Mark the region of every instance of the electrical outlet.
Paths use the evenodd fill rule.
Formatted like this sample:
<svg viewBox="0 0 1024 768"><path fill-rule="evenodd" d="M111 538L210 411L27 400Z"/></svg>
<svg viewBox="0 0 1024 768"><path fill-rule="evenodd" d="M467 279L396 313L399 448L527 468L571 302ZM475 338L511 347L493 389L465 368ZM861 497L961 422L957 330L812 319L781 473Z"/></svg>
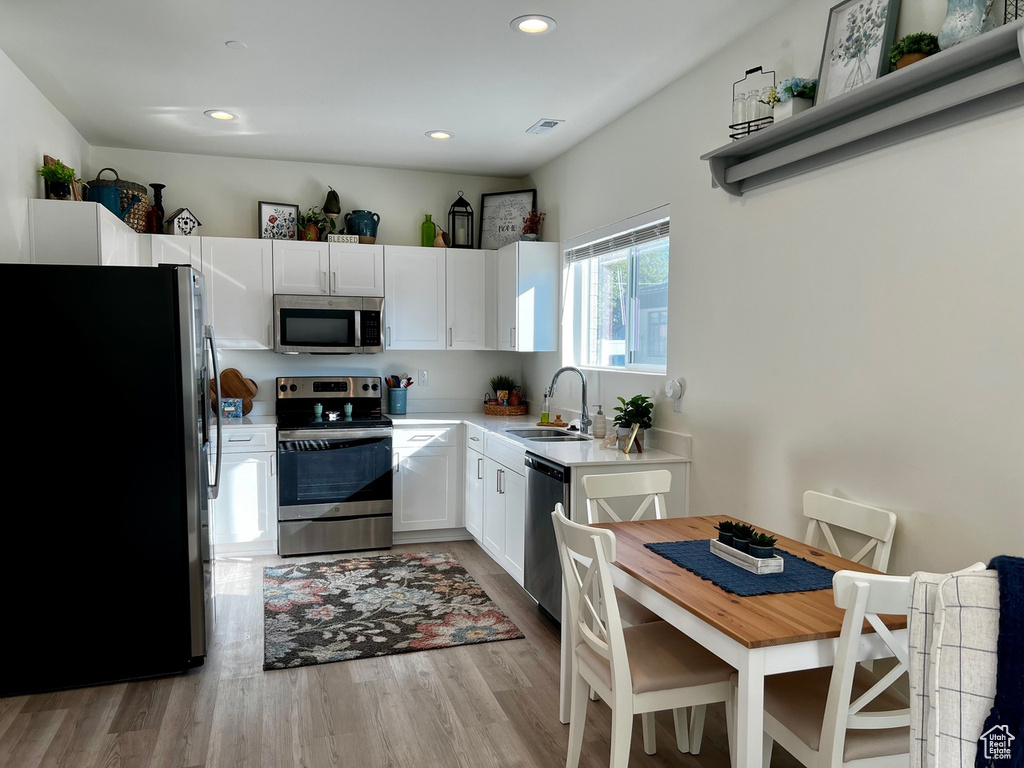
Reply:
<svg viewBox="0 0 1024 768"><path fill-rule="evenodd" d="M676 413L681 413L682 407L681 409L682 403L681 399L673 400L673 411Z"/></svg>
<svg viewBox="0 0 1024 768"><path fill-rule="evenodd" d="M417 385L421 387L427 387L429 384L428 370L418 370L418 378Z"/></svg>

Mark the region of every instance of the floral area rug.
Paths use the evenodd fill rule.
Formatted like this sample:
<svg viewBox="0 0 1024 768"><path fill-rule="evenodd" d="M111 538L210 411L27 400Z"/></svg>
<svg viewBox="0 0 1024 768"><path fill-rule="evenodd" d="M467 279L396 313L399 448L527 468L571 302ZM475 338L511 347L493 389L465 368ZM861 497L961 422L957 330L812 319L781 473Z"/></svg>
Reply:
<svg viewBox="0 0 1024 768"><path fill-rule="evenodd" d="M525 637L497 607L450 553L414 553L378 555L264 568L265 670L278 669Z"/></svg>

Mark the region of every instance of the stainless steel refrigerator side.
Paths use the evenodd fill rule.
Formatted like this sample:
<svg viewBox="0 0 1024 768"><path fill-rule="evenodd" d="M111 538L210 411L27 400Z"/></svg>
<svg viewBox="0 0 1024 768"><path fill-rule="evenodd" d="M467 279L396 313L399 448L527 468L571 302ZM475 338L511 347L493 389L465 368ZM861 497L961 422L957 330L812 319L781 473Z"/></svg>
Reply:
<svg viewBox="0 0 1024 768"><path fill-rule="evenodd" d="M204 420L210 417L205 413L207 378L205 360L204 294L205 288L203 276L189 267L180 267L177 271L178 305L180 319L180 334L182 411L184 422L184 459L189 591L189 607L191 631L191 652L194 663L200 663L207 652L207 615L208 573L203 558L209 556L209 547L203 547L202 537L210 534L208 524L204 525L208 504L207 500L208 488L205 465L208 445Z"/></svg>

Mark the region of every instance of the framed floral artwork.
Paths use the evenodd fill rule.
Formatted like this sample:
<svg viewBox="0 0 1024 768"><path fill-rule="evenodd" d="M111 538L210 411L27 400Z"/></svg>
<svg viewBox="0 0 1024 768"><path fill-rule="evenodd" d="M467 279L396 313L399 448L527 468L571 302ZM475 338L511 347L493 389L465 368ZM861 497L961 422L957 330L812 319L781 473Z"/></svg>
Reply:
<svg viewBox="0 0 1024 768"><path fill-rule="evenodd" d="M274 202L258 201L258 212L259 238L264 239L298 240L298 217L299 209L297 205Z"/></svg>
<svg viewBox="0 0 1024 768"><path fill-rule="evenodd" d="M482 194L481 199L480 236L479 249L495 249L519 240L522 233L524 220L531 211L536 208L536 188L518 191L488 194Z"/></svg>
<svg viewBox="0 0 1024 768"><path fill-rule="evenodd" d="M821 104L878 78L888 71L888 54L894 40L900 0L844 0L831 8L821 61L815 105Z"/></svg>

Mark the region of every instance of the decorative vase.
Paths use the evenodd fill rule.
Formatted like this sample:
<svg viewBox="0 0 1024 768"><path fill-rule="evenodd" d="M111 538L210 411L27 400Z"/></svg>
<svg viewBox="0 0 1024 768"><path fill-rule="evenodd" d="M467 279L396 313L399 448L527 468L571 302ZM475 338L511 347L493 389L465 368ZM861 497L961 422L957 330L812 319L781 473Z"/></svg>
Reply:
<svg viewBox="0 0 1024 768"><path fill-rule="evenodd" d="M774 557L774 545L768 546L760 546L752 544L749 544L749 554L756 558L761 558L761 559Z"/></svg>
<svg viewBox="0 0 1024 768"><path fill-rule="evenodd" d="M535 233L523 233L520 238L521 241L537 241L539 236Z"/></svg>
<svg viewBox="0 0 1024 768"><path fill-rule="evenodd" d="M358 236L361 238L376 238L378 225L380 220L380 215L366 210L355 210L350 213L346 213L344 217L347 232Z"/></svg>
<svg viewBox="0 0 1024 768"><path fill-rule="evenodd" d="M425 247L429 247L433 246L437 231L437 227L432 221L431 214L425 214L425 219L421 226L421 246Z"/></svg>
<svg viewBox="0 0 1024 768"><path fill-rule="evenodd" d="M718 534L718 541L725 545L729 546L733 546L734 541L734 537L732 533L728 533L719 531Z"/></svg>
<svg viewBox="0 0 1024 768"><path fill-rule="evenodd" d="M993 0L948 0L946 16L938 36L940 50L945 50L955 45L978 35L995 27L997 22L992 12Z"/></svg>
<svg viewBox="0 0 1024 768"><path fill-rule="evenodd" d="M813 100L802 97L795 97L785 101L776 103L772 112L773 122L778 122L788 118L813 106Z"/></svg>
<svg viewBox="0 0 1024 768"><path fill-rule="evenodd" d="M319 241L320 237L320 231L318 225L311 223L305 226L301 231L301 239L307 241Z"/></svg>
<svg viewBox="0 0 1024 768"><path fill-rule="evenodd" d="M737 550L745 553L749 553L750 549L750 539L742 539L734 537L732 546Z"/></svg>
<svg viewBox="0 0 1024 768"><path fill-rule="evenodd" d="M163 234L164 230L164 209L162 201L162 191L166 185L157 183L153 183L149 185L154 190L154 203L147 213L146 232L153 234Z"/></svg>

